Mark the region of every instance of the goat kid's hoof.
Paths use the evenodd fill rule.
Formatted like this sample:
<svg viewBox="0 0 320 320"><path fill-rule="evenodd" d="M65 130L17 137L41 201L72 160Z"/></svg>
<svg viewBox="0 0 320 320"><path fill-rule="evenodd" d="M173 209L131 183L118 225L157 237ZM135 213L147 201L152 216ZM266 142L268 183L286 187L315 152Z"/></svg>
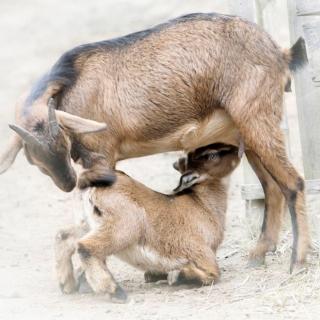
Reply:
<svg viewBox="0 0 320 320"><path fill-rule="evenodd" d="M175 271L170 271L168 274L167 279L168 283L170 286L177 285L178 285L180 281L179 282L180 278L180 270L173 270Z"/></svg>
<svg viewBox="0 0 320 320"><path fill-rule="evenodd" d="M154 281L154 278L152 273L147 271L147 272L144 273L144 277L145 283L149 283L156 282L157 280Z"/></svg>
<svg viewBox="0 0 320 320"><path fill-rule="evenodd" d="M208 279L203 279L202 281L202 285L205 286L211 286L217 284L219 282L219 278L211 277L206 278Z"/></svg>
<svg viewBox="0 0 320 320"><path fill-rule="evenodd" d="M64 294L71 294L77 292L78 288L78 286L75 280L73 279L71 280L69 280L64 283L61 283L59 284L61 292Z"/></svg>
<svg viewBox="0 0 320 320"><path fill-rule="evenodd" d="M144 274L144 278L146 283L154 283L163 280L167 280L167 276L169 276L165 273L159 273L148 271L147 270Z"/></svg>
<svg viewBox="0 0 320 320"><path fill-rule="evenodd" d="M81 295L82 294L92 293L93 291L86 279L85 274L83 271L78 278L78 291Z"/></svg>
<svg viewBox="0 0 320 320"><path fill-rule="evenodd" d="M126 292L118 285L114 293L110 294L111 301L115 303L126 303L128 300L128 296Z"/></svg>

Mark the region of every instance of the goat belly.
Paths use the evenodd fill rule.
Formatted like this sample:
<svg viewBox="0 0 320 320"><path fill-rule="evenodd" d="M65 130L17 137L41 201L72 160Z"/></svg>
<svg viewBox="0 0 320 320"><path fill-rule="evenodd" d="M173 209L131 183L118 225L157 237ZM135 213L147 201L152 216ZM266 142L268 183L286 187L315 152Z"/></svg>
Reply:
<svg viewBox="0 0 320 320"><path fill-rule="evenodd" d="M115 255L122 260L139 269L144 270L154 271L161 272L168 272L173 270L180 269L187 264L187 259L181 258L168 258L160 255L154 250L145 246L138 245L134 245Z"/></svg>
<svg viewBox="0 0 320 320"><path fill-rule="evenodd" d="M183 150L188 151L193 150L201 146L203 146L218 142L228 144L234 145L238 145L239 134L237 129L235 125L229 115L222 109L216 109L212 114L203 120L198 122L186 128L186 130L181 134L181 138L180 143Z"/></svg>

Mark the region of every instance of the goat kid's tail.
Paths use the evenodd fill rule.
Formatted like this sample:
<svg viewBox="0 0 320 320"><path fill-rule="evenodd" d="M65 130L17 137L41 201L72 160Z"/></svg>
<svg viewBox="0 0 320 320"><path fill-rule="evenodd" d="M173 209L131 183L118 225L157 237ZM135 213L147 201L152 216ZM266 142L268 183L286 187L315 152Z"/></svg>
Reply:
<svg viewBox="0 0 320 320"><path fill-rule="evenodd" d="M290 71L293 72L297 71L297 70L302 68L308 61L305 43L305 41L301 36L290 49L285 49L283 52L284 58L288 64Z"/></svg>

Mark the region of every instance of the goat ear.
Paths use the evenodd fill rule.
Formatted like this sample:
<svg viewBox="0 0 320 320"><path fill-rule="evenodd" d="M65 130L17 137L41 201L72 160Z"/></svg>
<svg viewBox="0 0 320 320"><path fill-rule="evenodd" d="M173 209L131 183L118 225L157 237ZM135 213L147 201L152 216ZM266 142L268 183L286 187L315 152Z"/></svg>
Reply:
<svg viewBox="0 0 320 320"><path fill-rule="evenodd" d="M174 189L174 192L177 193L189 188L200 181L200 175L196 172L187 172L180 177L180 179L178 187Z"/></svg>
<svg viewBox="0 0 320 320"><path fill-rule="evenodd" d="M0 174L4 173L13 163L17 155L21 149L22 147L22 142L21 138L17 135L15 134L11 139L11 140L7 148L1 156L0 154Z"/></svg>
<svg viewBox="0 0 320 320"><path fill-rule="evenodd" d="M174 161L173 168L181 173L185 172L187 169L187 157L183 157L179 158L175 163Z"/></svg>
<svg viewBox="0 0 320 320"><path fill-rule="evenodd" d="M75 133L88 133L99 132L105 130L108 126L104 123L95 121L79 117L65 112L60 110L56 110L56 115L58 119L59 124L64 128Z"/></svg>

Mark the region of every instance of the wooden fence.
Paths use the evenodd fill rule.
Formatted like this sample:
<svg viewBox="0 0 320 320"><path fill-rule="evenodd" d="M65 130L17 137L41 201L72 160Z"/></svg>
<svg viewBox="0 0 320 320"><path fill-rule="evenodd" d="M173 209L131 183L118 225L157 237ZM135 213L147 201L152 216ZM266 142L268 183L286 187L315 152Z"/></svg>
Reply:
<svg viewBox="0 0 320 320"><path fill-rule="evenodd" d="M279 43L279 34L278 25L274 23L274 19L279 12L281 6L286 5L288 20L287 22L290 33L290 41L292 45L301 35L305 39L309 63L305 68L294 75L295 91L298 113L300 137L302 149L304 174L306 181L306 190L308 195L320 195L320 0L288 0L286 4L284 0L230 0L229 3L231 13L245 18L261 25ZM246 211L249 216L254 212L262 215L264 207L264 196L262 188L257 178L247 162L244 163L244 184L242 187L242 196L246 201ZM287 117L285 112L283 127L287 140L288 151L290 156L290 144ZM318 211L320 211L320 205L318 201L319 206Z"/></svg>

